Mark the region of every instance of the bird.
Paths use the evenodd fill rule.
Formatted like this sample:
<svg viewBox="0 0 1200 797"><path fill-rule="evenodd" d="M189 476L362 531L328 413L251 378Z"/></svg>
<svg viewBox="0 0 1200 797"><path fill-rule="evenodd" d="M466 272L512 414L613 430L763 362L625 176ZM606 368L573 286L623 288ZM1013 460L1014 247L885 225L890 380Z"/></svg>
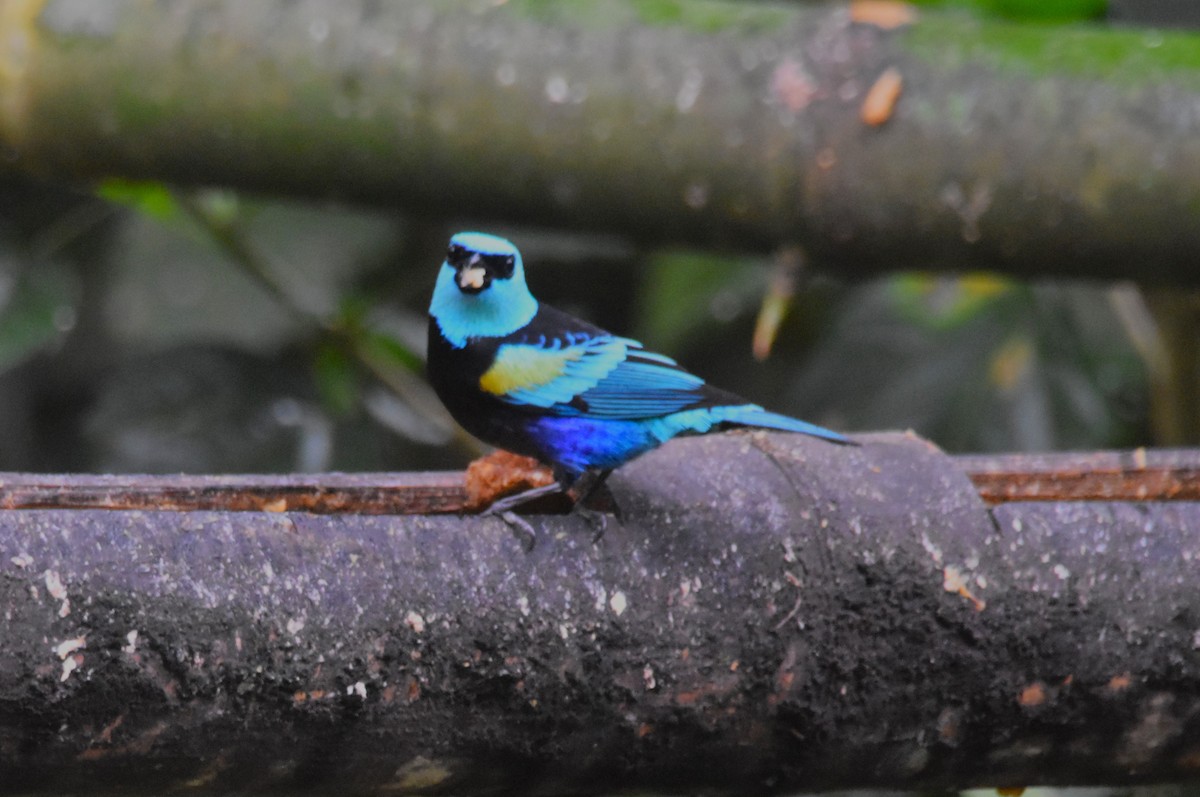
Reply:
<svg viewBox="0 0 1200 797"><path fill-rule="evenodd" d="M538 301L528 288L521 253L509 240L488 233L461 232L452 236L437 277L429 308L427 374L432 387L453 418L472 435L493 446L536 459L553 469L554 482L494 501L484 513L500 515L514 527L531 534L533 530L510 511L523 503L557 491L569 495L578 509L614 469L678 436L702 434L734 427L751 427L801 433L835 443L854 445L846 436L813 424L766 410L689 372L670 357L647 350L639 341L618 335Z"/></svg>

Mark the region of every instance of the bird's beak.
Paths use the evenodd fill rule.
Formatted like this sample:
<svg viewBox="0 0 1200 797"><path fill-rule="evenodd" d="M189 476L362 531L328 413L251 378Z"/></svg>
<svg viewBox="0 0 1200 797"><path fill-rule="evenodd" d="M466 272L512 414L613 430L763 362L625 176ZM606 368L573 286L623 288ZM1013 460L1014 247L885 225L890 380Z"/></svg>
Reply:
<svg viewBox="0 0 1200 797"><path fill-rule="evenodd" d="M458 281L460 288L478 290L484 288L486 271L482 266L470 266L461 270L458 275Z"/></svg>

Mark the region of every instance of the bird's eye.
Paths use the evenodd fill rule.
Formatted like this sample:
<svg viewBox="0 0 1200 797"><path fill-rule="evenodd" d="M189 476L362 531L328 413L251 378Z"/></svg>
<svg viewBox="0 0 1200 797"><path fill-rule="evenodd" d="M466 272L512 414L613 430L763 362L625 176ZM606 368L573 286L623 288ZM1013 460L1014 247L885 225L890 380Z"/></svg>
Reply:
<svg viewBox="0 0 1200 797"><path fill-rule="evenodd" d="M513 275L515 268L515 258L511 255L495 255L488 258L488 266L490 270L496 278L505 279L509 278Z"/></svg>
<svg viewBox="0 0 1200 797"><path fill-rule="evenodd" d="M467 250L460 245L454 244L448 248L446 258L447 262L453 267L457 268L464 264L468 256Z"/></svg>

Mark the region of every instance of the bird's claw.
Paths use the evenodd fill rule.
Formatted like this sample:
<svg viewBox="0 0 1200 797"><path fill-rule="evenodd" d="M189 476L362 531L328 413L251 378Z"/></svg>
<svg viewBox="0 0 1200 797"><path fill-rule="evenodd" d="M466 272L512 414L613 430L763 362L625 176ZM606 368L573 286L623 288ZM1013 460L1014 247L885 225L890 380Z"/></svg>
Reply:
<svg viewBox="0 0 1200 797"><path fill-rule="evenodd" d="M497 500L481 512L481 516L497 516L506 523L520 542L526 552L531 552L536 543L537 535L532 525L512 511L517 507L537 498L565 490L558 481ZM584 505L609 474L605 472L580 477L585 482L577 492L574 486L569 489L576 494L571 496L574 500L573 512L583 517L594 528L593 545L601 540L607 528L609 513L617 518L618 522L624 522L619 507L610 497L611 513L590 508Z"/></svg>
<svg viewBox="0 0 1200 797"><path fill-rule="evenodd" d="M607 528L608 520L608 514L602 511L592 509L576 504L573 511L587 521L593 528L592 544L597 544L602 539Z"/></svg>
<svg viewBox="0 0 1200 797"><path fill-rule="evenodd" d="M508 525L513 534L517 539L525 553L531 553L536 544L537 535L532 525L510 510L503 510L494 512L489 509L480 514L484 516L494 515Z"/></svg>
<svg viewBox="0 0 1200 797"><path fill-rule="evenodd" d="M503 510L494 512L489 509L482 512L480 516L494 516L500 519L507 525L526 553L531 553L537 543L537 533L531 524L511 510ZM577 505L573 511L584 519L593 529L592 543L597 545L603 537L607 529L608 521L608 513L591 509Z"/></svg>

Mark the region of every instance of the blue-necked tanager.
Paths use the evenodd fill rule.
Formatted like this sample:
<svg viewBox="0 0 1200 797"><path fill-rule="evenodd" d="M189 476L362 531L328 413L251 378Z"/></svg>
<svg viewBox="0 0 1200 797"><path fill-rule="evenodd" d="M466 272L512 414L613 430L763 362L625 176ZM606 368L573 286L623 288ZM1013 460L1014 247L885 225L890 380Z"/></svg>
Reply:
<svg viewBox="0 0 1200 797"><path fill-rule="evenodd" d="M454 418L475 437L498 447L537 459L552 467L557 483L495 501L488 513L505 513L524 501L556 491L568 492L581 502L612 470L679 435L702 434L729 427L748 426L802 433L838 443L850 443L843 435L809 423L765 410L688 372L670 358L646 350L640 342L614 334L537 301L527 287L521 255L509 240L476 231L454 234L439 272L429 311L428 374L433 387Z"/></svg>

